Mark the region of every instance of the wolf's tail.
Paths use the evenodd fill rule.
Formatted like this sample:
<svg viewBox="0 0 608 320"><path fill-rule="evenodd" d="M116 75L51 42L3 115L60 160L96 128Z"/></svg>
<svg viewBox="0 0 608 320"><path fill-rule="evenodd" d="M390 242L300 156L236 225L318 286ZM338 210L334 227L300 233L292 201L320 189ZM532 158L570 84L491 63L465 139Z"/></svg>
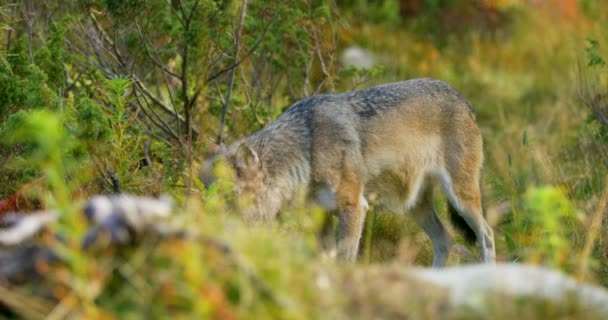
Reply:
<svg viewBox="0 0 608 320"><path fill-rule="evenodd" d="M455 228L462 234L466 242L470 244L475 243L477 239L477 237L473 229L466 222L464 218L460 215L455 207L448 200L448 213L450 221ZM480 174L479 183L479 187L482 204L481 203L483 217L486 218L486 212L483 203L484 196L483 195L482 181L482 177Z"/></svg>
<svg viewBox="0 0 608 320"><path fill-rule="evenodd" d="M472 244L476 242L476 235L472 228L468 225L464 219L458 212L454 206L448 201L448 213L450 221L457 231L458 231L462 234L464 238L467 243Z"/></svg>

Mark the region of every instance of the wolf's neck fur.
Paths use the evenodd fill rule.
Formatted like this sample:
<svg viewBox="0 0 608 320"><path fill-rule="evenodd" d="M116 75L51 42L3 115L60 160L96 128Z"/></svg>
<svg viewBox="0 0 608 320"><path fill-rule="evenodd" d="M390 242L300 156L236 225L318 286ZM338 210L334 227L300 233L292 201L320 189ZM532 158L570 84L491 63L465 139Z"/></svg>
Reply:
<svg viewBox="0 0 608 320"><path fill-rule="evenodd" d="M254 150L258 153L267 181L269 196L280 197L282 201L290 200L299 189L307 187L311 179L311 139L307 136L311 134L309 127L305 126L289 121L277 121L266 128L259 131L251 136L247 139Z"/></svg>

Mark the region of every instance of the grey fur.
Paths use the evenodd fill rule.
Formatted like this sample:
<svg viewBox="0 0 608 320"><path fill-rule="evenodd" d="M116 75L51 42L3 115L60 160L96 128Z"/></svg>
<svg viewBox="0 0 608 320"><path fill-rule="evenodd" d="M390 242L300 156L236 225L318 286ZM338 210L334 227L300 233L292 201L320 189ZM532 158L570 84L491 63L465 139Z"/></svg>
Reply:
<svg viewBox="0 0 608 320"><path fill-rule="evenodd" d="M392 83L352 92L314 96L295 103L267 127L239 140L205 163L201 170L200 177L207 185L213 182L212 163L216 157L225 157L238 169L248 172L260 171L259 175L249 174L250 179L258 179L250 189L257 194L256 206L244 213L247 220L265 220L274 218L283 203L290 200L299 189L306 188L316 195L321 190L329 190L336 195L340 223L339 230L338 256L347 260L355 259L364 216L367 209L366 194L375 191L386 197L388 206L395 211L402 212L418 204L419 195L431 176L439 177L449 199L482 241L482 255L486 261L494 261L493 235L491 230L475 206L465 202L457 195L469 190L453 189L453 179L461 174L468 180L474 180L477 189L482 160L481 139L471 104L455 89L443 81L425 78ZM431 216L430 220L418 219L435 244L442 246L440 257L436 257L436 264L441 265L445 262L451 241L432 209L422 210ZM241 153L256 155L255 165L243 166L237 151L240 147L251 151ZM425 226L426 221L432 221L437 227ZM360 188L360 197L355 195Z"/></svg>

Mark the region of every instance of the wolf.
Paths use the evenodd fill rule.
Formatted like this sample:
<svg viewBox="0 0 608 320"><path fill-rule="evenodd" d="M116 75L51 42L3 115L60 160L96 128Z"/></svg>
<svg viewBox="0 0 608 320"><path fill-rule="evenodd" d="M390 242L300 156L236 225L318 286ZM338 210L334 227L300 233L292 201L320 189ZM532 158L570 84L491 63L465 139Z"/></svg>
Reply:
<svg viewBox="0 0 608 320"><path fill-rule="evenodd" d="M449 255L452 239L433 208L434 185L438 184L447 197L450 217L472 240L476 238L480 248L481 261L493 263L495 259L494 232L485 219L482 207L481 176L483 156L481 135L471 103L457 90L443 81L427 78L422 78L386 84L351 92L313 96L295 103L268 126L225 147L202 164L199 177L207 187L214 182L213 165L220 157L235 169L238 194L253 196L253 204L242 211L245 221L256 221L274 219L284 203L289 202L300 189L305 188L309 194L337 214L337 255L339 259L349 261L356 259L365 216L369 207L367 199L370 194L378 194L380 203L390 210L399 213L409 212L431 240L434 253L433 266L444 266Z"/></svg>

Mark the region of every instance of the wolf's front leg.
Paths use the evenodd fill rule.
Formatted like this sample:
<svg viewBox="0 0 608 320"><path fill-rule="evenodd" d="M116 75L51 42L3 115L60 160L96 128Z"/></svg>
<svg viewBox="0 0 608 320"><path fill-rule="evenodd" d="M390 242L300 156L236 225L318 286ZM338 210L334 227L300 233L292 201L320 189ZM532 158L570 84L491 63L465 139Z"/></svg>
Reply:
<svg viewBox="0 0 608 320"><path fill-rule="evenodd" d="M345 188L337 192L338 216L339 220L337 240L337 253L338 259L345 261L353 261L356 259L364 221L366 213L368 209L368 204L363 195L363 189L360 183L354 188Z"/></svg>

